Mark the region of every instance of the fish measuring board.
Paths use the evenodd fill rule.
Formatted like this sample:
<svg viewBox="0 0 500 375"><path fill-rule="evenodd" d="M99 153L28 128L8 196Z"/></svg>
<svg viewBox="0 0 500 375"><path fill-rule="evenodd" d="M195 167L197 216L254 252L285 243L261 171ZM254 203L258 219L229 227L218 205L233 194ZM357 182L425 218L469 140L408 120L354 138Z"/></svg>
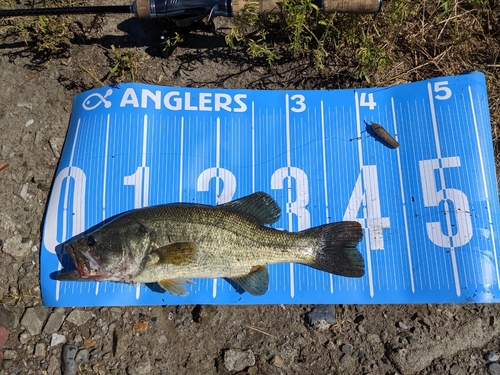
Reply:
<svg viewBox="0 0 500 375"><path fill-rule="evenodd" d="M271 91L179 88L134 84L104 87L76 95L66 140L54 181L44 223L41 258L41 279L43 303L50 306L206 304L327 303L405 303L498 302L500 297L499 248L499 205L486 86L483 73L470 73L454 77L444 77L386 88L320 91ZM187 297L176 297L151 284L134 285L110 282L60 282L55 280L58 272L73 267L69 256L63 252L61 243L117 214L134 208L172 202L220 204L257 191L265 191L274 197L282 209L281 219L273 226L291 232L335 221L358 220L364 228L364 238L358 247L365 259L366 275L359 279L340 277L295 264L270 265L270 289L261 297L238 293L225 279L195 279ZM396 149L391 148L370 131L371 122L382 125L401 145Z"/></svg>

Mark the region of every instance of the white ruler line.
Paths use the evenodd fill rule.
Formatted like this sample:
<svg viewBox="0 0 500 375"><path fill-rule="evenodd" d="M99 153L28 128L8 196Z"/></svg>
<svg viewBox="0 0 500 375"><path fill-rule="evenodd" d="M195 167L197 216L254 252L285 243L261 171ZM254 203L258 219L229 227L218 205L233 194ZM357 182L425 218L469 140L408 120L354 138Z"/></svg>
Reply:
<svg viewBox="0 0 500 375"><path fill-rule="evenodd" d="M477 124L477 120L471 87L469 85L468 89L473 120L475 130L477 145L479 153L480 164L487 207L488 219L490 227L492 242L494 258L495 262L495 266L497 281L497 286L500 290L500 276L495 238L495 234L494 230L490 204L486 173L484 165L483 157L483 153L481 145L479 134L479 130Z"/></svg>
<svg viewBox="0 0 500 375"><path fill-rule="evenodd" d="M285 114L286 136L287 167L288 168L287 175L287 201L288 223L288 229L291 233L293 230L293 215L290 208L291 203L292 199L291 180L290 172L291 162L290 130L290 115L289 100L289 96L287 93L285 96ZM294 264L290 262L290 294L293 299L295 293L294 282Z"/></svg>
<svg viewBox="0 0 500 375"><path fill-rule="evenodd" d="M251 142L252 172L252 184L252 193L255 192L255 103L256 102L252 101L251 108Z"/></svg>
<svg viewBox="0 0 500 375"><path fill-rule="evenodd" d="M144 167L146 167L146 160L147 140L148 120L148 116L146 113L144 116L143 130L142 149L142 162L141 166Z"/></svg>
<svg viewBox="0 0 500 375"><path fill-rule="evenodd" d="M320 104L321 125L322 151L323 164L324 184L325 208L325 223L329 223L330 221L329 209L328 192L327 170L326 163L327 163L326 156L325 128L324 107L324 103L321 99ZM329 276L330 288L330 292L332 295L334 291L333 286L333 276L330 272Z"/></svg>
<svg viewBox="0 0 500 375"><path fill-rule="evenodd" d="M216 186L216 200L218 204L220 197L219 189L220 187L219 175L220 161L220 117L217 117L216 122L216 180L215 178ZM213 279L213 285L212 294L213 298L216 298L217 292L217 279Z"/></svg>
<svg viewBox="0 0 500 375"><path fill-rule="evenodd" d="M180 143L180 152L179 173L179 202L182 202L183 177L183 163L184 143L184 116L182 116L181 119Z"/></svg>
<svg viewBox="0 0 500 375"><path fill-rule="evenodd" d="M363 194L363 225L365 234L366 252L367 269L370 295L372 297L374 297L374 291L373 278L372 267L369 230L366 226L367 213L366 210L367 205L366 198L366 194ZM355 90L355 109L357 132L357 137L360 138L361 136L361 123L358 92ZM360 172L363 173L363 178L361 178L361 183L364 184L364 177L363 164L362 143L358 141L358 153ZM362 189L363 192L366 189Z"/></svg>
<svg viewBox="0 0 500 375"><path fill-rule="evenodd" d="M64 202L63 209L62 232L62 240L63 242L67 240L67 208L69 196L69 183L66 183L65 188ZM71 175L71 167L73 164L73 160L81 122L81 117L78 120L71 152L70 159L68 166L68 174L66 178L69 179ZM60 293L60 281L56 279L55 292L55 299L59 301ZM58 271L62 270L62 264L58 259Z"/></svg>
<svg viewBox="0 0 500 375"><path fill-rule="evenodd" d="M102 221L106 220L106 195L107 169L109 142L109 131L110 119L110 115L108 112L107 118L106 125L105 144L103 174L103 181L102 204ZM96 281L95 295L98 295L99 289L99 285L100 285L99 281Z"/></svg>
<svg viewBox="0 0 500 375"><path fill-rule="evenodd" d="M428 89L429 101L431 113L431 117L433 128L436 151L439 162L439 173L441 188L444 193L444 199L446 199L446 187L444 173L444 169L442 166L442 158L440 146L437 122L432 88L431 83L427 83ZM454 273L455 288L457 296L461 296L461 290L456 257L455 248L452 243L452 239L450 237L450 253L452 264L453 273ZM447 232L449 236L453 233L450 215L450 208L447 201L444 201L444 208L447 228Z"/></svg>
<svg viewBox="0 0 500 375"><path fill-rule="evenodd" d="M321 123L322 153L323 163L324 185L325 207L326 223L329 223L329 209L328 192L327 173L327 169L326 162L327 164L326 155L325 132L324 108L324 101L320 101L321 117Z"/></svg>
<svg viewBox="0 0 500 375"><path fill-rule="evenodd" d="M143 134L142 162L142 182L143 186L142 195L142 207L146 207L149 206L148 197L149 199L149 169L146 165L147 149L148 125L148 119L147 115L144 115ZM154 122L154 116L153 119Z"/></svg>
<svg viewBox="0 0 500 375"><path fill-rule="evenodd" d="M407 250L408 262L410 277L411 289L414 294L415 291L413 270L411 249L409 237L409 231L408 226L406 206L404 189L403 180L403 176L401 164L400 154L400 150L398 147L396 150L400 184L402 200L403 211L403 215L405 230L405 234ZM394 102L394 98L391 96L391 103L393 120L394 130L395 136L397 141L399 142L398 130L397 127L396 114Z"/></svg>
<svg viewBox="0 0 500 375"><path fill-rule="evenodd" d="M102 220L104 221L106 218L106 198L107 184L106 186L107 178L107 164L108 160L109 138L109 132L110 118L110 114L108 114L107 117L106 129L105 140L104 161L103 170L103 181L102 204Z"/></svg>
<svg viewBox="0 0 500 375"><path fill-rule="evenodd" d="M142 151L141 171L140 175L141 181L140 185L142 188L142 195L143 196L139 197L141 203L139 207L147 207L149 204L148 200L149 184L149 169L146 165L146 161L148 126L148 116L149 115L145 114L143 120L143 128ZM140 290L141 284L137 282L136 287L136 293L135 295L136 299L140 299Z"/></svg>
<svg viewBox="0 0 500 375"><path fill-rule="evenodd" d="M216 122L216 181L216 190L215 188L216 194L216 200L218 204L220 197L219 187L220 188L219 176L220 172L219 170L220 166L220 117L217 117Z"/></svg>

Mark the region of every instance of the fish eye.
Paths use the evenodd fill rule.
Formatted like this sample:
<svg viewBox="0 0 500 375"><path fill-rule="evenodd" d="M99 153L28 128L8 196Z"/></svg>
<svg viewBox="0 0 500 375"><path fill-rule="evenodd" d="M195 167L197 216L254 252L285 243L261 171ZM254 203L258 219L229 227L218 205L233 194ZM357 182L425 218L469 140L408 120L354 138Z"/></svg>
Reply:
<svg viewBox="0 0 500 375"><path fill-rule="evenodd" d="M91 247L95 245L97 242L96 238L93 236L91 235L87 237L87 246Z"/></svg>

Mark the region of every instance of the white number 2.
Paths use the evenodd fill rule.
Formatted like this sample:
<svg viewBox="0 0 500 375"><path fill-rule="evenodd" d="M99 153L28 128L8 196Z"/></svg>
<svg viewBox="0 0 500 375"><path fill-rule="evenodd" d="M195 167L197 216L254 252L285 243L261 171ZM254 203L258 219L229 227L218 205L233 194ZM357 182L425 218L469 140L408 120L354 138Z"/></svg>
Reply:
<svg viewBox="0 0 500 375"><path fill-rule="evenodd" d="M435 245L448 248L463 246L471 240L472 236L472 224L467 196L461 191L453 188L443 188L437 191L436 176L435 171L439 170L441 185L444 185L444 181L443 168L460 167L460 158L456 156L438 159L422 160L419 163L424 203L425 207L438 207L441 201L443 204L443 208L446 221L446 233L443 232L440 222L430 222L426 223L426 228L427 234L430 239ZM452 223L452 214L456 221L456 227ZM438 164L441 160L441 166Z"/></svg>
<svg viewBox="0 0 500 375"><path fill-rule="evenodd" d="M199 175L197 182L197 190L205 192L209 191L210 185L210 180L216 178L216 204L221 204L226 203L232 200L234 195L236 191L236 178L232 172L224 168L219 168L213 167L205 170ZM219 184L221 181L223 185L221 193Z"/></svg>

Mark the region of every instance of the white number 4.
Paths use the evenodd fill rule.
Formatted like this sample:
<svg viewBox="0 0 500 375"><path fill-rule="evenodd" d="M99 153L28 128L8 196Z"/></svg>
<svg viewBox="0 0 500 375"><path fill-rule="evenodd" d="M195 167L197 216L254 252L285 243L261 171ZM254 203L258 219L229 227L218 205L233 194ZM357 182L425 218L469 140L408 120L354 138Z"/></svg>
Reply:
<svg viewBox="0 0 500 375"><path fill-rule="evenodd" d="M368 100L366 100L366 96L367 96L365 92L362 92L360 96L360 101L359 105L362 107L365 106L369 107L370 110L374 110L377 104L376 103L374 100L374 96L373 93L368 93Z"/></svg>
<svg viewBox="0 0 500 375"><path fill-rule="evenodd" d="M382 217L381 209L377 170L376 165L363 166L361 172L358 176L354 189L349 200L348 206L343 218L344 221L358 221L364 228L368 228L369 232L370 250L384 250L383 229L390 227L390 217ZM362 209L363 218L358 218L358 213Z"/></svg>

